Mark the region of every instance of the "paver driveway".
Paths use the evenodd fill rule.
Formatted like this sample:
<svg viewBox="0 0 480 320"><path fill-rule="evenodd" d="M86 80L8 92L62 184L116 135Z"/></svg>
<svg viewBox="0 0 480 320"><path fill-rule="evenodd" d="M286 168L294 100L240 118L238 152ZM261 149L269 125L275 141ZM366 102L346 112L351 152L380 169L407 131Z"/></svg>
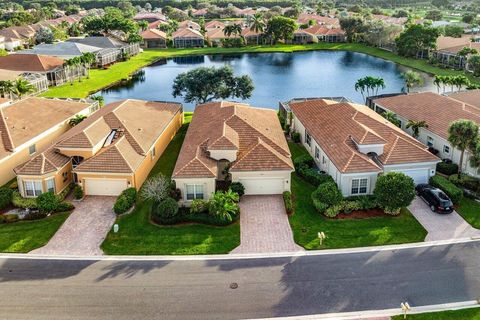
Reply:
<svg viewBox="0 0 480 320"><path fill-rule="evenodd" d="M75 209L56 233L44 247L31 251L31 253L40 254L73 255L102 255L103 253L100 246L115 220L115 214L112 209L115 201L115 197L92 196L87 196L82 202L74 202Z"/></svg>
<svg viewBox="0 0 480 320"><path fill-rule="evenodd" d="M231 252L235 254L258 253L289 252L305 250L294 243L292 232L285 209L282 195L270 195L268 196L243 196L240 202L240 210L241 244Z"/></svg>
<svg viewBox="0 0 480 320"><path fill-rule="evenodd" d="M420 198L417 196L409 207L409 209L416 218L428 232L426 239L426 241L444 240L460 238L476 237L480 236L480 230L474 228L467 222L455 211L449 214L440 214L432 212L427 204Z"/></svg>

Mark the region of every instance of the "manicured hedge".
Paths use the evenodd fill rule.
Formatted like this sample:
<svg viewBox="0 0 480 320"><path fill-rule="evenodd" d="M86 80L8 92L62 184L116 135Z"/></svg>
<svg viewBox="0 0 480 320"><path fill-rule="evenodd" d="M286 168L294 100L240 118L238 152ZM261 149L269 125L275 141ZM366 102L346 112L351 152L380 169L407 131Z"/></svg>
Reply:
<svg viewBox="0 0 480 320"><path fill-rule="evenodd" d="M78 200L82 199L84 197L84 193L82 188L78 185L77 184L74 188L73 193L74 198Z"/></svg>
<svg viewBox="0 0 480 320"><path fill-rule="evenodd" d="M152 210L152 217L154 221L160 224L171 224L176 222L176 217L179 211L179 207L177 201L172 198L167 198L158 204L154 204Z"/></svg>
<svg viewBox="0 0 480 320"><path fill-rule="evenodd" d="M176 224L189 222L194 223L198 223L207 225L220 226L224 226L229 225L235 222L239 219L239 214L232 215L232 221L228 221L219 217L214 215L210 215L208 212L192 213L189 208L180 207L177 214L172 218L167 220L161 219L157 219L153 211L155 207L152 207L152 215L151 215L153 222L162 225L172 225Z"/></svg>
<svg viewBox="0 0 480 320"><path fill-rule="evenodd" d="M15 207L20 208L26 209L27 208L34 209L38 209L37 203L35 198L23 198L18 191L14 191L12 197L12 203Z"/></svg>
<svg viewBox="0 0 480 320"><path fill-rule="evenodd" d="M436 167L436 171L438 172L449 176L454 174L458 172L458 165L453 163L451 163L439 162Z"/></svg>
<svg viewBox="0 0 480 320"><path fill-rule="evenodd" d="M449 177L449 181L456 185L457 186L465 188L475 192L480 192L480 179L463 174L461 174L460 178L458 178L458 174L453 174Z"/></svg>
<svg viewBox="0 0 480 320"><path fill-rule="evenodd" d="M295 168L298 170L303 167L305 166L308 168L312 168L315 164L315 162L313 158L310 154L305 154L297 157L293 160Z"/></svg>
<svg viewBox="0 0 480 320"><path fill-rule="evenodd" d="M291 135L292 141L295 143L300 143L301 141L301 137L300 133L296 132L292 132Z"/></svg>
<svg viewBox="0 0 480 320"><path fill-rule="evenodd" d="M239 195L239 197L243 196L245 192L245 188L242 183L238 182L233 182L232 184L231 182L230 188L231 190Z"/></svg>
<svg viewBox="0 0 480 320"><path fill-rule="evenodd" d="M444 191L450 198L454 204L458 204L462 198L463 196L463 191L448 180L441 176L437 175L430 178L430 183L431 185L440 189Z"/></svg>
<svg viewBox="0 0 480 320"><path fill-rule="evenodd" d="M327 174L323 174L319 173L316 169L311 168L307 168L304 166L297 170L297 173L306 181L316 187L317 187L324 183L330 182L334 182L333 178L329 175Z"/></svg>
<svg viewBox="0 0 480 320"><path fill-rule="evenodd" d="M118 197L114 205L113 209L116 214L122 214L126 212L131 208L132 208L135 203L137 194L137 192L135 188L129 188L122 191L122 192Z"/></svg>
<svg viewBox="0 0 480 320"><path fill-rule="evenodd" d="M1 187L0 190L0 209L3 209L10 205L12 201L13 194L13 190L7 187Z"/></svg>
<svg viewBox="0 0 480 320"><path fill-rule="evenodd" d="M291 193L292 192L286 191L284 193L283 191L283 196L285 207L287 214L291 214L293 211L293 205Z"/></svg>

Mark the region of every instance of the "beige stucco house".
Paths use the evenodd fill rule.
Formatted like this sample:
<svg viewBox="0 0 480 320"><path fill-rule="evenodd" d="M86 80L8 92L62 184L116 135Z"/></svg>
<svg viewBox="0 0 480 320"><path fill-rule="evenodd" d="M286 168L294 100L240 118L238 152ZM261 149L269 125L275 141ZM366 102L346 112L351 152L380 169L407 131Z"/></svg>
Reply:
<svg viewBox="0 0 480 320"><path fill-rule="evenodd" d="M390 172L402 172L412 178L416 184L426 183L431 176L435 175L436 165L441 160L429 152L425 146L405 133L400 129L366 106L345 102L340 102L322 99L313 99L302 101L296 100L289 104L292 115L292 130L300 133L302 143L314 159L319 169L332 177L344 196L351 196L372 194L379 174Z"/></svg>
<svg viewBox="0 0 480 320"><path fill-rule="evenodd" d="M50 99L34 97L29 97L13 103L5 99L0 99L0 130L1 134L0 153L0 185L4 185L15 177L14 168L27 161L35 157L44 150L49 147L54 140L70 129L69 120L77 115L90 115L98 109L98 105L97 101L77 100Z"/></svg>
<svg viewBox="0 0 480 320"><path fill-rule="evenodd" d="M127 99L107 105L58 138L52 146L29 161L16 168L17 177L20 193L25 197L35 197L44 192L51 191L58 193L73 181L83 188L85 195L97 195L116 196L129 187L140 188L151 170L169 143L183 123L182 105L177 103L153 102Z"/></svg>
<svg viewBox="0 0 480 320"><path fill-rule="evenodd" d="M275 111L270 109L255 108L245 104L224 101L222 102L212 102L197 106L180 152L172 177L182 194L182 204L188 207L193 199L209 199L214 192L218 189L224 188L228 182L241 182L244 186L246 195L279 194L290 190L290 179L293 167L288 146Z"/></svg>

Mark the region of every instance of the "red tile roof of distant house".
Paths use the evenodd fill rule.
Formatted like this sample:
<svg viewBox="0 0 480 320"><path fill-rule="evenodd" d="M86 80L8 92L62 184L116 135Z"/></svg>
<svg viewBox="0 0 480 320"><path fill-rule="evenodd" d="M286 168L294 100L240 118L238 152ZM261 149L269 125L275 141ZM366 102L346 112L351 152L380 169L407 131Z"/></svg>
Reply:
<svg viewBox="0 0 480 320"><path fill-rule="evenodd" d="M66 62L64 60L56 57L34 54L11 54L6 56L0 57L0 69L3 69L17 71L21 71L44 72L49 71L61 66Z"/></svg>
<svg viewBox="0 0 480 320"><path fill-rule="evenodd" d="M480 89L475 89L477 90L472 90L457 92L449 95L449 97L458 100L476 107L480 109Z"/></svg>
<svg viewBox="0 0 480 320"><path fill-rule="evenodd" d="M175 38L199 38L203 39L204 38L202 34L198 31L193 29L187 28L182 28L184 29L180 29L173 33L172 37Z"/></svg>
<svg viewBox="0 0 480 320"><path fill-rule="evenodd" d="M167 39L167 37L166 33L157 29L148 29L140 33L140 36L144 39Z"/></svg>

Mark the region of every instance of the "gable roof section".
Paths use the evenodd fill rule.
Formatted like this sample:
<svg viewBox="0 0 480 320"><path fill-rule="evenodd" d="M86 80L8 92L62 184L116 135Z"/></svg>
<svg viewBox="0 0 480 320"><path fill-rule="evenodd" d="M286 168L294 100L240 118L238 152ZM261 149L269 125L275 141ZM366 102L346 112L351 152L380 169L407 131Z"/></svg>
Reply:
<svg viewBox="0 0 480 320"><path fill-rule="evenodd" d="M140 33L140 36L144 39L167 39L167 37L166 33L160 30L156 29L148 29Z"/></svg>
<svg viewBox="0 0 480 320"><path fill-rule="evenodd" d="M427 162L433 162L439 159L428 152L427 148L373 111L367 107L350 103L338 103L331 101L320 99L293 103L290 106L294 114L324 151L340 172L345 173L368 172L378 172L382 170L381 166L365 154L358 151L357 144L384 144L384 152L379 158L382 165Z"/></svg>
<svg viewBox="0 0 480 320"><path fill-rule="evenodd" d="M209 150L237 150L237 160L232 163L230 171L242 171L293 170L293 165L290 158L288 146L274 110L254 108L244 104L225 101L221 102L212 102L197 106L179 155L173 174L174 178L206 177L211 178L217 176L217 161L209 157Z"/></svg>
<svg viewBox="0 0 480 320"><path fill-rule="evenodd" d="M11 54L6 56L0 57L0 69L10 70L15 71L21 71L44 72L49 71L59 67L63 66L64 60L56 57L43 55L29 54L19 54Z"/></svg>
<svg viewBox="0 0 480 320"><path fill-rule="evenodd" d="M468 105L470 105L480 110L480 89L475 89L477 90L471 90L459 92L454 93L449 95L450 98L463 102ZM478 114L478 111L473 113Z"/></svg>
<svg viewBox="0 0 480 320"><path fill-rule="evenodd" d="M202 39L204 38L202 34L198 31L190 28L182 28L173 33L172 37L175 39L176 38L195 38Z"/></svg>
<svg viewBox="0 0 480 320"><path fill-rule="evenodd" d="M75 42L58 42L60 43L46 44L40 44L32 48L33 49L23 50L22 53L27 54L34 54L45 55L64 58L69 59L83 54L88 52L93 53L100 51L102 48Z"/></svg>
<svg viewBox="0 0 480 320"><path fill-rule="evenodd" d="M391 111L406 119L416 121L426 121L428 126L428 130L445 139L448 139L448 128L451 123L459 119L465 119L473 121L480 125L480 108L468 104L450 97L445 96L430 92L424 92L422 93L414 93L406 95L387 97L373 100L374 103Z"/></svg>

